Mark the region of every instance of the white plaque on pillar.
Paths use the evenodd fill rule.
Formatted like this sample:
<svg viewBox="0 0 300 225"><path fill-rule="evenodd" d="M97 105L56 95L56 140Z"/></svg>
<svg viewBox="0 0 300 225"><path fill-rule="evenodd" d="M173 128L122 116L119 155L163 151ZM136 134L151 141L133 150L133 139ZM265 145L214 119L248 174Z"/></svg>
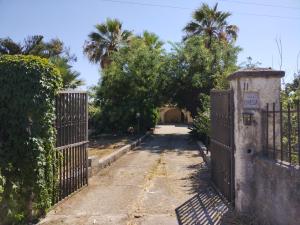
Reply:
<svg viewBox="0 0 300 225"><path fill-rule="evenodd" d="M244 105L243 108L246 109L258 109L259 107L259 96L258 92L245 92L244 95L244 100L243 98L244 103L243 101Z"/></svg>

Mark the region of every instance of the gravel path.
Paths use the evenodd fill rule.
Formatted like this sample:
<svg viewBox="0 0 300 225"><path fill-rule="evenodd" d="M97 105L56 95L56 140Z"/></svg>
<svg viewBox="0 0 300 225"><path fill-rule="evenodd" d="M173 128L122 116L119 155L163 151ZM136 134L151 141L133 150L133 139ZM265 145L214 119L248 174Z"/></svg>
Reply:
<svg viewBox="0 0 300 225"><path fill-rule="evenodd" d="M156 130L154 135L150 137L138 148L126 154L109 167L103 170L98 174L90 179L89 186L57 206L39 223L44 225L57 224L94 224L113 225L122 224L126 225L141 224L151 225L192 224L203 224L201 223L185 223L186 218L191 222L201 220L201 212L205 218L208 214L203 214L203 210L201 211L201 194L198 193L204 190L208 190L207 185L208 173L199 154L198 149L195 143L189 139L188 132L188 128L184 126L159 126ZM211 204L215 208L220 211L220 203L216 203L219 205ZM212 195L206 193L205 198ZM192 205L196 202L200 207ZM218 224L216 223L206 223L209 224Z"/></svg>

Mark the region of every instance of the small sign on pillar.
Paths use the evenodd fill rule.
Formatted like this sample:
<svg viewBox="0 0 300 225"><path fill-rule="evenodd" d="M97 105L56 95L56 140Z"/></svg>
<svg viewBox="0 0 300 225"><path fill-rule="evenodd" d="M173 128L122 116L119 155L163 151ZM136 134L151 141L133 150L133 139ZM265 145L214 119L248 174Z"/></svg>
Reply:
<svg viewBox="0 0 300 225"><path fill-rule="evenodd" d="M243 102L244 100L243 108L246 109L259 109L259 96L258 92L245 92L244 95Z"/></svg>

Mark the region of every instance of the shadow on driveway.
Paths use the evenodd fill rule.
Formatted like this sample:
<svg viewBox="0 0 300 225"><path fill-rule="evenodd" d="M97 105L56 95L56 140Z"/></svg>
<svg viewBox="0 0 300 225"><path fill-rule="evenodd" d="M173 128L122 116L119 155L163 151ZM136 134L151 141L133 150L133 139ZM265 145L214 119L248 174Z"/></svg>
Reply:
<svg viewBox="0 0 300 225"><path fill-rule="evenodd" d="M221 225L223 217L231 210L228 206L211 186L209 185L210 181L210 172L205 163L200 163L202 164L191 166L190 170L191 169L197 167L196 173L185 179L189 179L192 181L192 185L190 191L191 192L196 194L181 205L175 209L176 214L179 225Z"/></svg>

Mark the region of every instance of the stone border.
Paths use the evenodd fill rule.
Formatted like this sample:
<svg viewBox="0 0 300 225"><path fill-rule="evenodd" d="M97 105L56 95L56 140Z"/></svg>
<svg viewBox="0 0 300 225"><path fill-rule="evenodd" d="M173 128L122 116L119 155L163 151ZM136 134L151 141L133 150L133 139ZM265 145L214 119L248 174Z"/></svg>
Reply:
<svg viewBox="0 0 300 225"><path fill-rule="evenodd" d="M89 178L96 174L97 173L102 169L106 167L111 165L111 164L129 151L135 148L136 147L145 139L154 132L147 131L145 135L141 137L132 143L122 147L109 155L103 158L99 159L98 157L94 156L89 157L88 160L88 176Z"/></svg>
<svg viewBox="0 0 300 225"><path fill-rule="evenodd" d="M209 169L211 166L211 155L210 151L207 151L207 147L200 141L197 141L197 144L200 150L200 153L203 159L204 160L208 167Z"/></svg>

